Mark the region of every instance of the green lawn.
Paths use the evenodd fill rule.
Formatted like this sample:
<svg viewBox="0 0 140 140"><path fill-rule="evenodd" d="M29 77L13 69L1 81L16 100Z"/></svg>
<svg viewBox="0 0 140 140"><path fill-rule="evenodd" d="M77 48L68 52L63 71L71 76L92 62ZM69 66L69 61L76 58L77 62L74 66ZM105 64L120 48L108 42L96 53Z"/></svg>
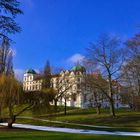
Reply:
<svg viewBox="0 0 140 140"><path fill-rule="evenodd" d="M101 128L93 127L83 126L71 124L66 124L50 122L46 122L38 120L28 119L19 119L19 117L16 121L16 123L25 124L39 125L42 126L58 127L67 128L83 129L92 130L98 130L113 131L129 131L127 132L131 131L136 132L140 132L140 127L125 127L109 128Z"/></svg>
<svg viewBox="0 0 140 140"><path fill-rule="evenodd" d="M26 140L24 139L29 140L65 140L63 139L72 140L94 140L92 139L97 140L139 140L139 137L125 136L120 136L104 135L93 135L77 134L66 133L50 132L34 131L30 131L30 130L28 131L21 131L15 132L17 131L9 132L0 132L0 140Z"/></svg>
<svg viewBox="0 0 140 140"><path fill-rule="evenodd" d="M63 115L49 117L45 116L46 115L40 117L46 119L61 121L66 122L78 123L82 124L99 125L103 126L104 125L108 126L121 127L140 127L140 112L133 111L124 109L120 109L116 110L116 113L117 117L118 118L114 119L110 116L108 108L107 110L102 110L102 113L99 115L97 115L93 109L79 109L81 110L76 110L68 112L67 116Z"/></svg>
<svg viewBox="0 0 140 140"><path fill-rule="evenodd" d="M118 130L123 131L139 131L140 133L140 112L126 109L116 109L116 112L117 118L113 119L110 115L109 113L109 109L102 109L100 115L97 115L95 109L92 108L86 109L70 108L68 107L67 115L64 115L63 111L63 107L59 107L60 112L56 113L58 114L53 114L53 112L47 112L47 110L43 108L43 110L36 112L35 112L32 110L28 110L22 114L20 115L23 116L31 116L37 118L45 119L49 120L66 122L83 124L96 125L106 126L110 126L117 127L117 128L106 129L96 128L83 127L79 126L65 124L53 123L44 122L40 121L36 121L28 119L17 119L16 123L23 123L39 125L51 126L62 127L79 128L88 129L105 130L114 131ZM20 108L16 108L15 112L16 111L21 109Z"/></svg>

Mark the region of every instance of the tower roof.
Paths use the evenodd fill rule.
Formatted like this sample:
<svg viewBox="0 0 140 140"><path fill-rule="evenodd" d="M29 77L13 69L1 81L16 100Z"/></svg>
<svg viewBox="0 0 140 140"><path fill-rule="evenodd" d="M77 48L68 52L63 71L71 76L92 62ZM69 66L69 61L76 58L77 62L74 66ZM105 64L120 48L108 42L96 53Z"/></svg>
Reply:
<svg viewBox="0 0 140 140"><path fill-rule="evenodd" d="M85 72L86 70L84 67L79 64L77 65L72 67L71 71L80 71Z"/></svg>
<svg viewBox="0 0 140 140"><path fill-rule="evenodd" d="M36 70L30 69L29 69L25 71L25 73L32 74L38 74L34 71Z"/></svg>

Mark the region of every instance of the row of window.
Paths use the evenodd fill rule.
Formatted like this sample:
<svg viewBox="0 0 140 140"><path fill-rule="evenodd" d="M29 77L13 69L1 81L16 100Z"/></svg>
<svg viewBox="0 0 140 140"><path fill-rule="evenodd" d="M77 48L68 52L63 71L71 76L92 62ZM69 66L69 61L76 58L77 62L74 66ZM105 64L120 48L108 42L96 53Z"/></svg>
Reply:
<svg viewBox="0 0 140 140"><path fill-rule="evenodd" d="M80 75L87 74L85 72L81 72L77 71L78 72L73 73L75 72L68 73L70 72L67 72L63 73L65 72L61 73L62 76L66 76L67 74L67 76L74 75Z"/></svg>
<svg viewBox="0 0 140 140"><path fill-rule="evenodd" d="M37 90L41 90L41 86L39 85L34 85L30 86L24 86L24 90L27 91Z"/></svg>
<svg viewBox="0 0 140 140"><path fill-rule="evenodd" d="M27 76L29 77L24 77L24 81L32 81L33 80L33 76Z"/></svg>
<svg viewBox="0 0 140 140"><path fill-rule="evenodd" d="M32 82L24 82L24 85L35 84L40 84L41 86L41 81L34 81Z"/></svg>
<svg viewBox="0 0 140 140"><path fill-rule="evenodd" d="M73 78L75 79L54 79L53 82L55 83L60 82L58 83L63 83L67 82L67 83L75 81L81 82L81 78L75 78L77 79Z"/></svg>

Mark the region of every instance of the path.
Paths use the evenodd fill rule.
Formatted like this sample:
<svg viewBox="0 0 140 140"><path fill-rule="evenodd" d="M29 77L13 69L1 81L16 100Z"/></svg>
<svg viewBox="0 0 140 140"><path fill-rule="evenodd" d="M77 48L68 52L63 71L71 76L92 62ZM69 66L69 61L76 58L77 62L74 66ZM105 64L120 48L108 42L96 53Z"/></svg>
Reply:
<svg viewBox="0 0 140 140"><path fill-rule="evenodd" d="M22 128L36 130L48 131L61 132L73 133L86 134L101 134L114 135L118 135L133 136L140 136L140 132L122 132L118 131L112 132L105 131L89 130L79 129L63 128L55 127L39 126L34 125L18 124L13 124L13 127L18 128ZM7 126L7 123L0 123L0 125L5 126Z"/></svg>
<svg viewBox="0 0 140 140"><path fill-rule="evenodd" d="M81 126L95 128L118 128L116 127L106 126L102 126L90 125L84 124L72 123L59 121L55 121L44 119L37 118L31 117L21 116L16 118L20 118L23 119L21 118L27 119L31 119L40 121L49 122L61 124L66 124L70 125Z"/></svg>

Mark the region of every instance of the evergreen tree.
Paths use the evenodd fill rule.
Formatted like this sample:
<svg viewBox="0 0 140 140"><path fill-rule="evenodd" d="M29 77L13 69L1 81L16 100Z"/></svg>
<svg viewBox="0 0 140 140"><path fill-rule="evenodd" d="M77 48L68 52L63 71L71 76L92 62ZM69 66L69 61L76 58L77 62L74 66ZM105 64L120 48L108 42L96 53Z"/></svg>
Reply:
<svg viewBox="0 0 140 140"><path fill-rule="evenodd" d="M47 60L45 67L44 66L43 77L44 80L43 83L44 81L43 88L50 88L51 86L51 69L49 61Z"/></svg>
<svg viewBox="0 0 140 140"><path fill-rule="evenodd" d="M20 4L21 3L16 0L0 0L0 38L7 37L9 39L8 35L9 36L11 34L15 34L16 32L20 32L21 30L20 26L16 23L15 19L18 14L22 14L22 12L19 8Z"/></svg>

